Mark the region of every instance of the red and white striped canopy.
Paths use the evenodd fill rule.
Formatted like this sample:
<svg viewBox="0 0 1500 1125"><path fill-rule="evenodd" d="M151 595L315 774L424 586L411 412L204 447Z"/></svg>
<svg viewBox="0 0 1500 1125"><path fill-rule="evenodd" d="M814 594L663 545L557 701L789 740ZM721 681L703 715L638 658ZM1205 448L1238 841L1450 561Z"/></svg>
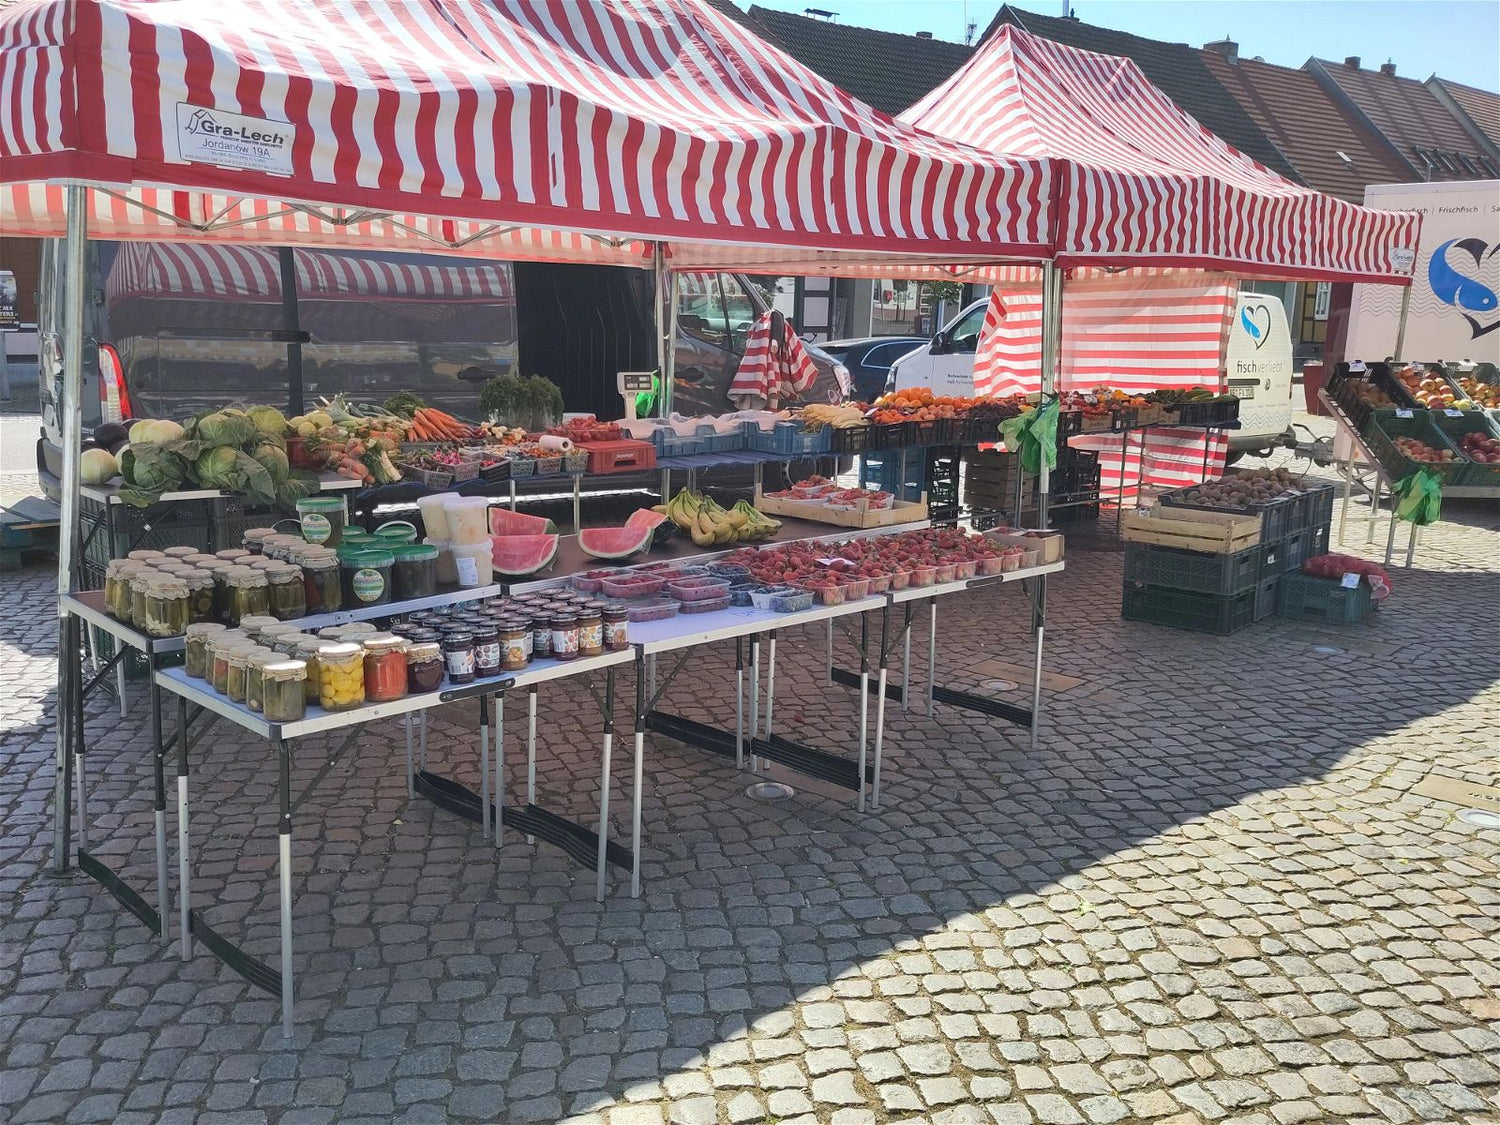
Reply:
<svg viewBox="0 0 1500 1125"><path fill-rule="evenodd" d="M1046 160L1001 156L915 130L853 99L701 0L214 0L211 4L143 0L19 0L0 9L0 222L15 235L56 235L62 231L61 182L94 184L90 234L115 239L191 239L458 252L475 256L644 264L655 241L667 243L675 267L741 265L738 247L759 247L756 269L795 269L805 262L947 263L1035 258L1048 252L1050 171Z"/></svg>
<svg viewBox="0 0 1500 1125"><path fill-rule="evenodd" d="M1051 239L1058 264L1148 264L1232 270L1240 275L1409 284L1421 217L1357 206L1291 183L1217 138L1155 87L1131 60L1067 47L1006 24L960 70L901 116L909 124L998 153L1053 162L1057 226Z"/></svg>

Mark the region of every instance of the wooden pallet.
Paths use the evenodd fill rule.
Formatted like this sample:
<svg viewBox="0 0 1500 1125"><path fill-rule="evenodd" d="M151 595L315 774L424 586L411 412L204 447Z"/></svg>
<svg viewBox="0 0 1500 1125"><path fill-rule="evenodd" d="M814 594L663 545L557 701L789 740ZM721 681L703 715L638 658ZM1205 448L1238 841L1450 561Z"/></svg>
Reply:
<svg viewBox="0 0 1500 1125"><path fill-rule="evenodd" d="M28 497L12 505L0 508L0 570L15 570L23 564L25 551L55 551L61 510L51 501L35 497Z"/></svg>
<svg viewBox="0 0 1500 1125"><path fill-rule="evenodd" d="M1244 517L1233 514L1174 507L1169 509L1157 508L1147 512L1124 512L1121 517L1121 538L1126 541L1215 554L1232 554L1260 543L1261 523L1259 516Z"/></svg>

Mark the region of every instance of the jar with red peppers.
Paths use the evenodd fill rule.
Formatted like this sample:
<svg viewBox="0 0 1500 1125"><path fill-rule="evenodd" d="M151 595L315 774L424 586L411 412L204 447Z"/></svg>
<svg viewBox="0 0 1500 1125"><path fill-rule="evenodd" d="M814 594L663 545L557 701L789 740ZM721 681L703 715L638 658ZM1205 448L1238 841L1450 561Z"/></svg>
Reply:
<svg viewBox="0 0 1500 1125"><path fill-rule="evenodd" d="M363 639L365 698L367 702L386 702L404 698L408 694L407 642L402 638L389 633L376 633Z"/></svg>

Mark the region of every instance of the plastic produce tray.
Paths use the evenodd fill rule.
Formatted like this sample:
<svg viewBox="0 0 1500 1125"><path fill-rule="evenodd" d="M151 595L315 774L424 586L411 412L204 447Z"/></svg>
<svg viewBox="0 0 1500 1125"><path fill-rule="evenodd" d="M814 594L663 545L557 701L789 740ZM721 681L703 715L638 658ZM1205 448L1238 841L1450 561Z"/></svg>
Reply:
<svg viewBox="0 0 1500 1125"><path fill-rule="evenodd" d="M1285 538L1294 530L1294 497L1280 497L1266 503L1245 508L1193 505L1184 503L1183 499L1190 488L1184 488L1163 493L1158 498L1158 503L1167 507L1219 512L1249 517L1259 517L1261 521L1261 544L1272 543Z"/></svg>
<svg viewBox="0 0 1500 1125"><path fill-rule="evenodd" d="M1258 591L1254 588L1232 595L1198 593L1140 585L1127 581L1123 583L1122 614L1124 619L1219 635L1229 635L1254 623Z"/></svg>
<svg viewBox="0 0 1500 1125"><path fill-rule="evenodd" d="M1443 483L1455 484L1461 471L1467 469L1470 464L1434 423L1426 410L1415 410L1410 418L1398 417L1394 411L1372 411L1371 423L1366 432L1366 441L1387 476L1393 481L1400 480L1420 469L1429 470ZM1448 449L1454 452L1455 460L1451 462L1421 463L1412 460L1400 452L1394 444L1394 438L1411 437L1439 450Z"/></svg>
<svg viewBox="0 0 1500 1125"><path fill-rule="evenodd" d="M1193 592L1227 594L1235 594L1254 587L1262 577L1262 547L1256 546L1231 554L1210 554L1130 542L1125 549L1124 578L1129 582Z"/></svg>
<svg viewBox="0 0 1500 1125"><path fill-rule="evenodd" d="M1429 419L1449 440L1456 449L1461 438L1467 433L1480 433L1490 437L1500 436L1500 429L1481 411L1465 411L1461 417L1453 417L1439 411L1429 413ZM1471 461L1455 475L1452 483L1459 486L1500 487L1500 464L1486 464Z"/></svg>
<svg viewBox="0 0 1500 1125"><path fill-rule="evenodd" d="M1363 580L1351 588L1344 588L1338 580L1321 578L1298 573L1284 575L1281 583L1278 601L1278 614L1285 618L1318 620L1341 624L1354 624L1371 611L1373 603L1370 587Z"/></svg>
<svg viewBox="0 0 1500 1125"><path fill-rule="evenodd" d="M1188 402L1164 405L1168 422L1184 426L1208 426L1237 421L1239 417L1240 401L1236 398L1231 397L1201 402Z"/></svg>
<svg viewBox="0 0 1500 1125"><path fill-rule="evenodd" d="M813 432L803 431L797 423L781 422L768 432L756 428L748 433L752 448L757 451L789 455L804 454L815 454L829 452L830 436L828 426Z"/></svg>

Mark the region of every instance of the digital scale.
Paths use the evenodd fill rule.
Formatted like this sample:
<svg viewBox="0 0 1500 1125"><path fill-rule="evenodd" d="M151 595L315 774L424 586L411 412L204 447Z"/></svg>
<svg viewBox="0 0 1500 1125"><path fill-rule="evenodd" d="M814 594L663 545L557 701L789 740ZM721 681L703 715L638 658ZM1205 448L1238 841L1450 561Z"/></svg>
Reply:
<svg viewBox="0 0 1500 1125"><path fill-rule="evenodd" d="M624 401L624 420L632 422L637 420L636 407L636 399L639 394L650 393L655 390L656 373L652 371L644 372L617 372L617 388Z"/></svg>

